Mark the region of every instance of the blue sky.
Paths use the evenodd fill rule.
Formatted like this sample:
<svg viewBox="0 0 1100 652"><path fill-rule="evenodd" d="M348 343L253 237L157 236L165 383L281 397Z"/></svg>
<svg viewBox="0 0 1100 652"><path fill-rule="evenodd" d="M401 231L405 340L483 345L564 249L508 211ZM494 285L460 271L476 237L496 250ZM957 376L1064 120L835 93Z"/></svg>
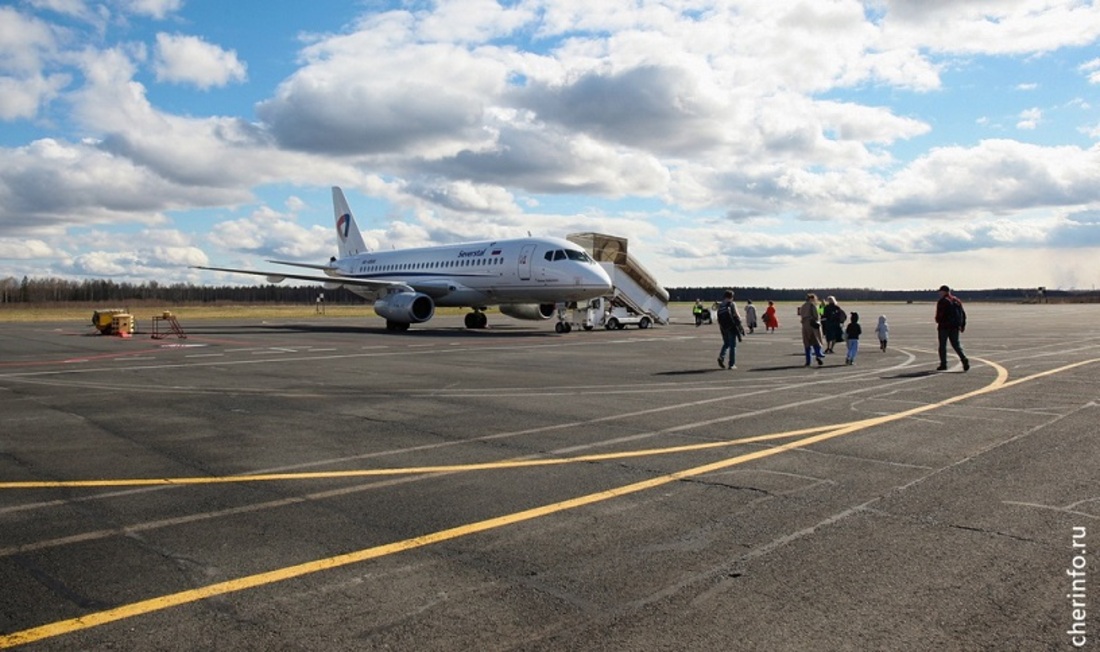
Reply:
<svg viewBox="0 0 1100 652"><path fill-rule="evenodd" d="M265 267L264 258L321 262L335 252L329 186L343 186L370 247L388 248L513 236L598 231L629 237L631 252L667 286L869 287L886 289L1015 287L1094 288L1100 278L1100 6L1086 0L692 0L352 2L145 0L10 0L0 5L0 277L110 278L135 282L252 283L250 278L190 270L189 265Z"/></svg>

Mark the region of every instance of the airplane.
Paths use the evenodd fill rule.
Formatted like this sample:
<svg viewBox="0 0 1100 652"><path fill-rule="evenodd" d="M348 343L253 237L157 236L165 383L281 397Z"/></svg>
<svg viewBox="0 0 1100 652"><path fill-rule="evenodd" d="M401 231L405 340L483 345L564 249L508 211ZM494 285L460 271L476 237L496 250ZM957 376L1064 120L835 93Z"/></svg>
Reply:
<svg viewBox="0 0 1100 652"><path fill-rule="evenodd" d="M333 186L332 193L339 254L323 265L272 260L266 262L318 270L325 275L289 273L215 267L191 266L198 269L263 276L272 284L288 279L322 282L327 290L344 287L374 303L374 311L386 320L386 330L405 331L413 324L425 323L433 317L436 307L468 307L473 310L464 317L466 329L487 328L488 320L483 311L494 305L507 316L523 320L548 320L558 313L558 304L583 301L610 294L613 286L605 270L581 247L562 238L532 237L372 252L367 249L341 188ZM571 324L560 317L555 329L559 333L570 332Z"/></svg>

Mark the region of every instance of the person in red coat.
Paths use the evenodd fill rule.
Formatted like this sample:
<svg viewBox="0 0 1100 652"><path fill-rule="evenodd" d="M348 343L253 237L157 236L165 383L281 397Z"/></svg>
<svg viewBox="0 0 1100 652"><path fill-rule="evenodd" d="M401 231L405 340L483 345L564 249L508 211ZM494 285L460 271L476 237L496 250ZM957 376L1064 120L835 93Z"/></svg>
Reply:
<svg viewBox="0 0 1100 652"><path fill-rule="evenodd" d="M779 326L776 309L773 301L768 301L768 306L762 316L762 320L766 328L766 332L772 332L778 328Z"/></svg>

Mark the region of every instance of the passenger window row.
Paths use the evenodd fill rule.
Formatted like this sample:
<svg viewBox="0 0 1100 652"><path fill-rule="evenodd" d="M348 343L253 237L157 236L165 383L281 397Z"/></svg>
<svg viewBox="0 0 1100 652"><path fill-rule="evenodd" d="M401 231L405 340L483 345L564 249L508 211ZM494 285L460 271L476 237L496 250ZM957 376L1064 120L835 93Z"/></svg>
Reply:
<svg viewBox="0 0 1100 652"><path fill-rule="evenodd" d="M449 269L459 267L465 267L478 266L485 267L498 266L504 264L504 257L493 257L485 259L465 259L411 263L376 265L361 265L358 271L362 273L397 271L412 271L432 269Z"/></svg>

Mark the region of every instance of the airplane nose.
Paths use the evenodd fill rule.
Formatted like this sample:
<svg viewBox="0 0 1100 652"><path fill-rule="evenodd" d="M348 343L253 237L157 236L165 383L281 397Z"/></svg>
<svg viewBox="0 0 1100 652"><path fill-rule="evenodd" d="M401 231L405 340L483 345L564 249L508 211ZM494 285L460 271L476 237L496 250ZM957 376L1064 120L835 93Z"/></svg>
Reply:
<svg viewBox="0 0 1100 652"><path fill-rule="evenodd" d="M610 278L606 271L601 266L597 265L592 268L593 284L596 285L602 285L606 290L610 291L612 288L612 283Z"/></svg>

